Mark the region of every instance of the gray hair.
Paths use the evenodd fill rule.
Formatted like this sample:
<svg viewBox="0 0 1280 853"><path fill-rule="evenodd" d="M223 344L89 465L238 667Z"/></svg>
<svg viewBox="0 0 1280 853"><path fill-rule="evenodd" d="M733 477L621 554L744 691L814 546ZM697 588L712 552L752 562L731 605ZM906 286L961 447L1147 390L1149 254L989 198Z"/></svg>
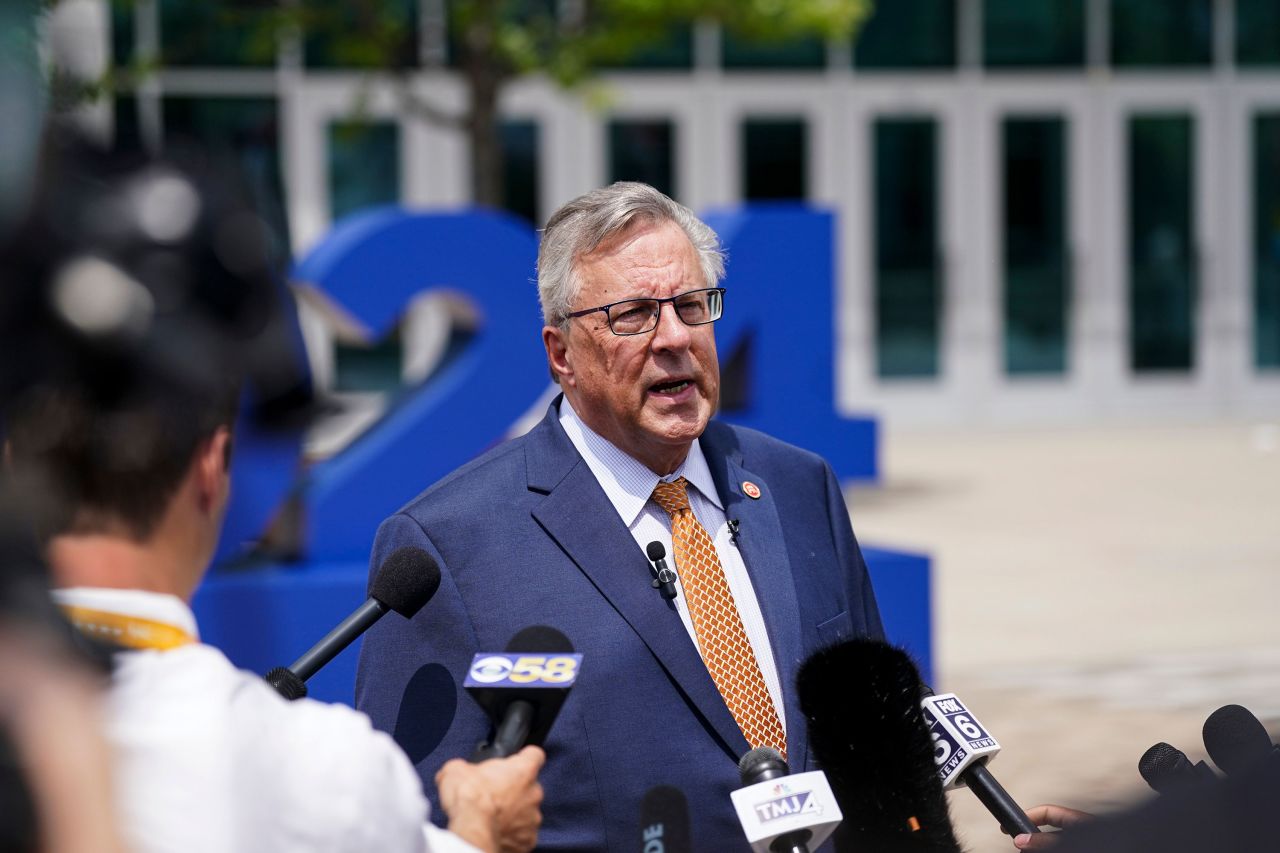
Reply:
<svg viewBox="0 0 1280 853"><path fill-rule="evenodd" d="M649 185L636 182L617 182L609 186L594 190L567 203L552 215L543 231L537 263L537 277L540 303L545 324L563 327L582 283L576 272L576 261L610 239L626 230L633 222L674 223L681 228L697 252L706 288L717 286L724 275L724 257L717 235L690 210Z"/></svg>

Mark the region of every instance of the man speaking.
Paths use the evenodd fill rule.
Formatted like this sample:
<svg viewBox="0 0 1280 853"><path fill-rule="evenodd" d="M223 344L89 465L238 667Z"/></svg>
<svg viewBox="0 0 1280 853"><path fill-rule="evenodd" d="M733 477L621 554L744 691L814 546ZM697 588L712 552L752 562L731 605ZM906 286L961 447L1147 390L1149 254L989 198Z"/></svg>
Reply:
<svg viewBox="0 0 1280 853"><path fill-rule="evenodd" d="M522 627L541 623L562 631L583 658L581 672L545 744L543 825L538 844L545 849L634 849L640 837L642 794L658 785L676 786L687 797L694 849L732 849L746 844L728 795L738 785L737 760L752 747L772 746L785 755L793 772L813 769L793 685L800 662L822 645L859 635L883 635L875 599L836 478L822 458L756 432L710 421L718 403L720 378L713 329L725 306L723 257L715 233L684 207L644 184L618 183L571 201L550 217L537 258L544 340L551 375L563 390L538 426L448 475L382 524L374 546L373 566L404 545L424 548L438 559L444 577L438 594L415 619L380 622L365 638L357 679L357 704L402 744L426 779L448 758L467 753L488 734L490 722L466 696L443 709L439 694L462 679L475 652L501 650ZM678 578L665 589L654 588L652 556L661 551ZM778 310L805 310L788 304L780 286Z"/></svg>

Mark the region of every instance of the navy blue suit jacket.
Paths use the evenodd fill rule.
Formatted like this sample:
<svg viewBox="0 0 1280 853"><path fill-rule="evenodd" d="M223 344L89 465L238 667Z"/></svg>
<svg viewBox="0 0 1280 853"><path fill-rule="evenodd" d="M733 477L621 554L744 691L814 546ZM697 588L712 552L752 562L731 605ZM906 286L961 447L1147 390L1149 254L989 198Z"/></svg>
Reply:
<svg viewBox="0 0 1280 853"><path fill-rule="evenodd" d="M560 426L555 405L530 433L495 448L432 486L380 526L371 560L374 567L399 546L419 546L438 559L443 577L438 593L411 622L389 615L364 638L356 681L356 703L378 727L391 733L414 761L441 819L432 776L444 760L468 755L490 730L486 716L460 687L475 652L502 650L517 631L538 623L560 629L584 657L580 674L546 742L544 821L538 847L559 850L636 850L640 845L640 801L647 790L662 783L680 789L688 800L695 850L747 849L728 794L739 785L735 762L749 749L672 604L651 587L649 562ZM819 647L858 635L883 636L875 599L837 481L822 458L756 432L712 421L700 439L727 517L740 520L739 547L760 602L785 696L789 764L793 772L814 769L794 686L799 665ZM743 494L744 480L760 486L758 500Z"/></svg>

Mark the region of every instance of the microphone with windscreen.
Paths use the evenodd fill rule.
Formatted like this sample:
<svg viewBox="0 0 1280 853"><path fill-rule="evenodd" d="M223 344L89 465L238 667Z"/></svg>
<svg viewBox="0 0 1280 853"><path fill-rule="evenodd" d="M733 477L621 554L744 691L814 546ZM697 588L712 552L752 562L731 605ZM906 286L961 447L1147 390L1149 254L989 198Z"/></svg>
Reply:
<svg viewBox="0 0 1280 853"><path fill-rule="evenodd" d="M475 655L463 686L489 717L494 726L492 739L479 744L470 759L474 762L509 756L528 744L542 745L580 670L582 655L574 653L572 644L562 632L546 626L531 626L520 631L508 642L506 651L499 653L480 653Z"/></svg>
<svg viewBox="0 0 1280 853"><path fill-rule="evenodd" d="M917 669L905 653L881 641L851 640L813 654L802 666L796 684L814 758L825 771L844 818L834 837L837 851L959 853L960 847L953 833L929 727L921 705L922 684Z"/></svg>
<svg viewBox="0 0 1280 853"><path fill-rule="evenodd" d="M285 698L293 700L307 696L306 681L359 637L389 611L395 611L407 619L412 618L433 596L439 587L441 575L438 563L429 553L419 547L407 546L395 550L384 560L372 582L367 601L287 668L277 667L266 674L265 679Z"/></svg>
<svg viewBox="0 0 1280 853"><path fill-rule="evenodd" d="M653 540L646 547L646 555L653 564L650 568L653 575L652 586L660 591L663 598L669 601L675 599L677 595L677 590L675 586L676 575L675 571L669 568L665 560L666 553L664 545L659 541Z"/></svg>
<svg viewBox="0 0 1280 853"><path fill-rule="evenodd" d="M1225 774L1232 775L1243 772L1263 759L1275 756L1278 750L1261 721L1249 710L1237 704L1228 704L1214 711L1205 721L1202 732L1206 750L1214 762Z"/></svg>
<svg viewBox="0 0 1280 853"><path fill-rule="evenodd" d="M1160 794L1166 794L1195 787L1195 786L1216 781L1217 777L1209 766L1203 761L1192 763L1182 751L1165 742L1160 742L1149 748L1139 760L1139 773L1151 788Z"/></svg>

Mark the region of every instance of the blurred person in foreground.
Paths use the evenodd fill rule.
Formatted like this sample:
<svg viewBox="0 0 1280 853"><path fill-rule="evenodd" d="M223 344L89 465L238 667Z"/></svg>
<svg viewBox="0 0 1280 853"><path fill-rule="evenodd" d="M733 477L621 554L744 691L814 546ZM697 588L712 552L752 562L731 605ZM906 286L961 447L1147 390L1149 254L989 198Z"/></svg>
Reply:
<svg viewBox="0 0 1280 853"><path fill-rule="evenodd" d="M10 853L125 853L113 804L110 757L102 726L104 683L100 672L70 644L64 626L51 611L44 568L15 537L12 511L0 476L0 850Z"/></svg>
<svg viewBox="0 0 1280 853"><path fill-rule="evenodd" d="M755 431L712 420L719 403L720 374L713 329L723 310L723 258L716 233L686 208L646 184L621 182L574 199L551 216L541 238L538 283L544 323L541 332L551 373L561 390L539 425L447 476L382 524L374 546L373 567L400 546L420 547L435 556L444 576L438 593L413 620L381 621L365 637L357 678L357 706L403 742L425 779L448 757L484 738L490 723L471 702L433 708L419 698L421 675L443 667L461 681L475 652L502 648L524 626L542 624L558 628L583 656L581 671L547 740L546 817L539 843L547 849L633 849L640 843L641 802L648 789L676 785L688 800L693 850L733 850L745 843L729 794L741 784L736 763L751 748L769 745L785 755L793 772L815 769L794 684L799 664L821 646L857 636L883 637L877 605L838 482L822 458ZM678 575L674 599L651 586L650 543L659 544ZM808 310L780 292L778 310Z"/></svg>
<svg viewBox="0 0 1280 853"><path fill-rule="evenodd" d="M1062 832L1018 835L1013 845L1020 850L1060 853L1216 853L1223 851L1272 850L1280 848L1271 816L1280 800L1280 752L1259 756L1252 764L1217 780L1190 784L1120 812L1100 816L1055 804L1040 805L1027 809L1027 814L1037 825L1060 828Z"/></svg>
<svg viewBox="0 0 1280 853"><path fill-rule="evenodd" d="M30 220L0 256L5 281L0 322L5 329L32 325L30 373L3 377L9 472L17 492L24 495L52 577L55 599L75 628L110 661L112 673L104 711L122 833L133 851L321 851L530 850L540 818L542 753L534 747L503 761L446 764L435 779L451 832L431 826L421 782L401 750L357 711L307 700L288 703L259 677L237 669L216 649L202 644L189 603L213 556L230 492L229 461L244 353L262 352L252 339L272 327L260 309L272 282L245 210L223 205L218 184L172 164L107 160L85 154L86 160L52 157ZM33 309L29 316L13 317L15 305Z"/></svg>

